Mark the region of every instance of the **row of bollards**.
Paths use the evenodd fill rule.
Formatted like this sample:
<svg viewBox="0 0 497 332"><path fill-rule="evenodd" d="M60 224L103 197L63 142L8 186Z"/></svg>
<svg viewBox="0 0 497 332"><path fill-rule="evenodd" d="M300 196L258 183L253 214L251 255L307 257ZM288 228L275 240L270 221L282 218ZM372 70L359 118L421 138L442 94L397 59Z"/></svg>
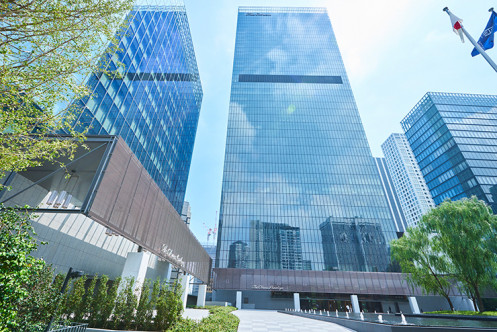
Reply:
<svg viewBox="0 0 497 332"><path fill-rule="evenodd" d="M317 314L316 310L305 310L286 308L285 311L292 312L301 312L307 314L312 314L316 315ZM404 325L408 325L408 324L405 317L403 313L401 313L401 324ZM380 314L378 314L378 319L376 320L380 323L384 323L383 316ZM330 312L326 311L319 310L319 315L321 315L322 316L325 311L326 313L327 316L330 316ZM363 321L365 320L364 315L362 310L360 313L360 320ZM349 312L347 311L345 312L347 320L348 319L350 319ZM338 316L339 318L339 313L337 309L335 312L337 318ZM375 313L376 315L376 310Z"/></svg>

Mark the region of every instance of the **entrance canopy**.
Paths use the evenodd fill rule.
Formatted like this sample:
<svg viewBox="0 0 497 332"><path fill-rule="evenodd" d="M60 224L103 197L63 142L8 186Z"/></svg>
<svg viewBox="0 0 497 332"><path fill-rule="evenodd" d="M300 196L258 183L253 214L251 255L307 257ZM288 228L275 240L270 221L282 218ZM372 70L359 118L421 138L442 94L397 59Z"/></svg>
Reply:
<svg viewBox="0 0 497 332"><path fill-rule="evenodd" d="M13 190L0 192L0 202L7 206L23 206L27 205L38 213L80 213L85 215L141 246L152 253L200 279L205 282L209 281L211 259L163 193L120 136L89 136L85 142L79 146L73 160L62 159L55 163L45 163L41 166L33 167L18 173L12 173L0 180L6 185L11 186ZM53 139L70 139L68 136Z"/></svg>

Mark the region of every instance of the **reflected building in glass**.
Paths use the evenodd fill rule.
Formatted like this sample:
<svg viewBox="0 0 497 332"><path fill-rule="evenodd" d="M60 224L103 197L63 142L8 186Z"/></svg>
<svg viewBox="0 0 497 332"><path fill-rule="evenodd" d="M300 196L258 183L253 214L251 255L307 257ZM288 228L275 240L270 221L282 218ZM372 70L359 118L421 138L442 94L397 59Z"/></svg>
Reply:
<svg viewBox="0 0 497 332"><path fill-rule="evenodd" d="M401 204L397 193L393 184L393 180L390 173L386 163L385 158L375 157L375 161L385 194L394 222L397 233L399 237L406 231L407 227L407 223L406 218L403 212Z"/></svg>
<svg viewBox="0 0 497 332"><path fill-rule="evenodd" d="M441 204L445 198L456 200L466 197L476 196L490 205L495 213L497 212L497 95L486 95L428 92L401 122L402 127L436 205Z"/></svg>
<svg viewBox="0 0 497 332"><path fill-rule="evenodd" d="M389 241L398 237L364 130L326 8L275 8L239 7L228 123L214 287L219 300L236 301L233 290L243 291L243 302L246 307L276 308L280 302L274 299L259 303L263 293L252 295L248 290L278 290L289 293L306 283L301 292L320 291L315 278L333 278L332 273L345 272L349 280L370 278L367 273L386 272L392 269L389 258ZM248 260L242 263L236 259Z"/></svg>

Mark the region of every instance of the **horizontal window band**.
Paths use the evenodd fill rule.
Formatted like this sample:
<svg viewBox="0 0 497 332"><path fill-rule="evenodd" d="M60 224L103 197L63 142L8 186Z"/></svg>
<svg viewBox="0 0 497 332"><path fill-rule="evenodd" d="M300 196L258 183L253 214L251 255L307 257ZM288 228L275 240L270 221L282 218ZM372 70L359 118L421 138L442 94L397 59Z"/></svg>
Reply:
<svg viewBox="0 0 497 332"><path fill-rule="evenodd" d="M127 72L126 77L131 81L198 81L198 76L194 74L182 73L131 73Z"/></svg>
<svg viewBox="0 0 497 332"><path fill-rule="evenodd" d="M327 84L343 84L342 77L340 76L325 76L303 75L263 75L243 74L239 74L239 82L267 83L304 83Z"/></svg>

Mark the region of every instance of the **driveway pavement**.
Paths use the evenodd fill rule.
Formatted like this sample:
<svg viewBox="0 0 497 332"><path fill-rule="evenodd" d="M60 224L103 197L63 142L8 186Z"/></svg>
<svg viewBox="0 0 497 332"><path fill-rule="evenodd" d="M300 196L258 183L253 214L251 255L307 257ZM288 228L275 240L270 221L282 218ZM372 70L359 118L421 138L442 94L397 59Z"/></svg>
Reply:
<svg viewBox="0 0 497 332"><path fill-rule="evenodd" d="M238 332L286 332L301 331L305 332L322 331L341 332L354 331L336 324L301 317L293 316L268 310L252 310L244 309L235 311L232 313L240 318L240 322Z"/></svg>

